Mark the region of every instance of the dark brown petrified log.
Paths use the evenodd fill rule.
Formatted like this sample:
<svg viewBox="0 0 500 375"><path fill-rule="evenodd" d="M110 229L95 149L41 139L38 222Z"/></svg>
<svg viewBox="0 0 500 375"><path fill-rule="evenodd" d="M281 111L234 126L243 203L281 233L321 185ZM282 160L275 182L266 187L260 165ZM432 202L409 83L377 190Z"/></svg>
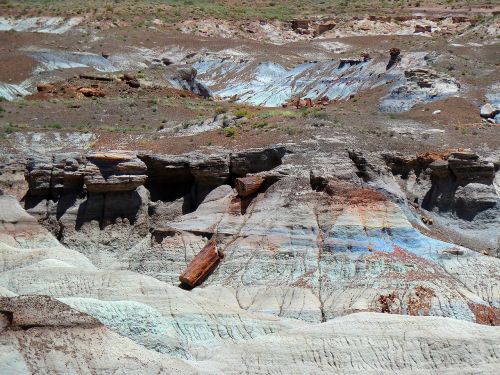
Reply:
<svg viewBox="0 0 500 375"><path fill-rule="evenodd" d="M222 258L224 257L223 253L218 251L215 239L210 241L205 246L192 260L185 270L180 276L179 279L181 283L191 288L193 288L200 284L217 266Z"/></svg>
<svg viewBox="0 0 500 375"><path fill-rule="evenodd" d="M235 182L235 187L237 192L240 197L246 197L258 191L264 182L264 178L257 176L248 176L250 177L237 178Z"/></svg>

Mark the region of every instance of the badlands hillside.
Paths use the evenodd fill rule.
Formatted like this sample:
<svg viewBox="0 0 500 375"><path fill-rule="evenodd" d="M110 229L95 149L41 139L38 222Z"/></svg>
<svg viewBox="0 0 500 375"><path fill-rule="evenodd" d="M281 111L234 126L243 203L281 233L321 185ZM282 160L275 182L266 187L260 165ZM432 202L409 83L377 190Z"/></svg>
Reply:
<svg viewBox="0 0 500 375"><path fill-rule="evenodd" d="M0 375L33 374L499 374L500 367L500 7L496 1L292 0L288 1L178 0L0 0Z"/></svg>

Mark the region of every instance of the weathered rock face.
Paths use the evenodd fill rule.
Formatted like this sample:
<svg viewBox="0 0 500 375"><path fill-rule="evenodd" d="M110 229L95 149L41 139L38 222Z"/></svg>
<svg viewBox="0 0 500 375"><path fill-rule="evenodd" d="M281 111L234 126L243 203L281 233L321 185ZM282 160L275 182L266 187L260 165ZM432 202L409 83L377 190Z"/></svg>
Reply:
<svg viewBox="0 0 500 375"><path fill-rule="evenodd" d="M467 366L485 372L498 367L497 330L492 325L500 323L500 260L419 233L414 215L402 202L395 175L400 171L409 181L417 170L431 177L432 156L422 156L417 160L393 157L390 166L381 158L354 151L322 172L320 165L310 175L297 165L295 170L286 164L279 169L255 174L271 184L244 198L229 185L239 172L281 163L268 156L285 151L250 150L246 153L230 154L164 156L140 155L147 177L144 185L128 191L89 192L82 176L82 196L62 192L57 199L42 196L37 208L62 227L61 242L76 246L103 267L99 270L84 255L64 247L19 206L14 197L0 196L0 295L7 297L0 300L0 346L1 372L29 373L29 368L41 368L54 373L64 363L64 372L112 370L118 368L137 373L235 373L264 371L277 372L299 353L295 369L300 373L363 372L390 368L410 372L416 367L456 371ZM225 259L199 288L189 292L178 287L178 276L212 236ZM172 178L184 179L190 193L194 185L215 186L192 212L185 214L178 210L179 199L149 201L150 180L155 178L168 188ZM103 165L104 176L116 176L121 162ZM139 196L134 220L118 210L134 207L129 200ZM406 350L386 357L387 343ZM91 166L100 183L103 174ZM439 340L447 341L444 347L435 347ZM135 176L126 163L125 174ZM459 188L475 188L473 181ZM392 177L392 195L387 194ZM62 204L66 199L70 202L63 211ZM355 174L358 164L364 173ZM464 159L478 163L481 158ZM86 157L82 170L90 164Z"/></svg>
<svg viewBox="0 0 500 375"><path fill-rule="evenodd" d="M24 176L26 165L25 161L8 155L0 155L0 194L6 194L11 195L17 198L17 200L21 200L26 194L28 190L28 184Z"/></svg>
<svg viewBox="0 0 500 375"><path fill-rule="evenodd" d="M478 213L495 205L484 206L479 203L474 211L459 209L457 211L455 193L459 187L462 187L460 196L458 200L463 202L466 192L471 192L477 188L477 185L483 185L486 190L489 190L488 186L491 186L491 193L493 197L497 195L492 185L495 174L495 169L493 163L481 160L479 160L479 156L473 153L465 152L453 152L446 160L436 161L429 165L431 171L431 178L433 182L431 189L423 200L422 204L424 208L432 210L433 207L437 207L442 211L451 211L456 213L459 217L471 220ZM463 187L467 187L470 183L474 184L475 188L471 186L464 190ZM474 200L474 196L470 195L468 199L470 202ZM463 204L460 203L463 209Z"/></svg>
<svg viewBox="0 0 500 375"><path fill-rule="evenodd" d="M97 153L86 156L88 162L85 166L84 172L84 183L89 193L98 193L120 191L131 191L144 184L146 180L146 165L133 154L120 152L113 153Z"/></svg>
<svg viewBox="0 0 500 375"><path fill-rule="evenodd" d="M496 359L489 356L489 351L497 352L494 340L498 332L492 337L487 328L446 319L431 317L420 318L383 314L357 313L321 324L313 325L284 332L235 345L225 345L214 350L205 365L225 374L257 373L262 370L271 373L281 373L284 361L287 372L295 374L367 373L388 372L415 372L415 365L420 369L442 368L447 372L474 372L475 368L463 363L463 359L472 357L485 372L495 371ZM406 332L404 349L398 346L400 331ZM410 364L404 358L410 355L414 363ZM436 344L445 339L446 345Z"/></svg>
<svg viewBox="0 0 500 375"><path fill-rule="evenodd" d="M33 197L56 197L73 192L80 193L84 188L90 192L99 193L115 191L130 191L144 184L146 177L146 166L133 154L121 152L91 154L86 157L77 153L65 154L56 154L51 157L37 157L29 160L27 166L27 179L29 186L29 195Z"/></svg>
<svg viewBox="0 0 500 375"><path fill-rule="evenodd" d="M428 102L443 97L456 94L460 91L460 83L450 76L427 68L417 68L415 69L409 69L404 72L405 79L400 81L393 87L389 93L383 100L380 106L381 110L387 112L399 112L408 110L417 103Z"/></svg>
<svg viewBox="0 0 500 375"><path fill-rule="evenodd" d="M148 234L153 222L161 223L196 209L212 190L233 181L236 176L244 176L248 173L266 171L280 164L285 152L283 146L267 149L252 149L234 154L228 152L205 155L194 153L182 155L149 155L118 151L94 153L85 156L77 153L57 154L50 157L34 157L29 159L26 169L26 179L29 187L25 201L25 208L48 228L66 245L80 249L95 262L99 264L121 263L119 249L132 247ZM276 179L266 177L267 185Z"/></svg>
<svg viewBox="0 0 500 375"><path fill-rule="evenodd" d="M481 255L458 246L424 236L414 229L398 206L391 202L382 194L345 183L331 182L326 185L323 192L312 191L307 180L285 177L254 199L243 214L233 206L238 204L232 193L202 204L196 211L167 224L173 232L155 240L143 248L149 256L134 259L131 263L142 269L148 269L148 263L162 262L162 267L153 269L155 277L171 282L183 269L183 256L175 256L176 243L182 238L183 246L195 247L196 242L187 245L191 240L180 232L203 233L215 235L225 256L220 265L204 284L232 288L240 304L249 310L269 313L311 321L321 321L354 311L383 311L413 315L434 314L476 321L475 305L480 298L485 308L499 299L498 292L491 300L484 288L499 283L491 268L500 266L499 260ZM471 275L470 264L475 264L472 274L481 276L473 282L464 280ZM477 282L483 285L472 290L471 286ZM474 298L463 298L469 293L476 294ZM174 262L164 262L167 256ZM465 281L468 291L461 286ZM460 258L450 254L461 253ZM150 246L157 250L146 250Z"/></svg>
<svg viewBox="0 0 500 375"><path fill-rule="evenodd" d="M443 233L454 238L456 242L495 256L500 256L499 249L500 238L498 234L500 207L500 198L495 181L498 175L498 166L490 161L484 160L474 153L469 151L450 151L443 153L429 153L415 156L390 154L382 155L390 171L377 168L377 160L371 160L371 163L362 163L363 157L352 158L359 166L360 171L371 181L381 185L392 179L392 186L396 181L401 189L399 192L393 189L396 194L407 199L417 208L426 210L434 219L434 227Z"/></svg>
<svg viewBox="0 0 500 375"><path fill-rule="evenodd" d="M447 159L449 168L460 185L472 182L482 183L486 185L491 185L495 175L494 163L480 160L477 154L465 152L455 152Z"/></svg>
<svg viewBox="0 0 500 375"><path fill-rule="evenodd" d="M226 183L232 178L244 176L250 173L256 173L272 169L280 165L287 149L283 147L278 146L273 148L261 149L251 149L236 153L225 153L209 155L194 154L178 155L151 155L143 154L138 156L147 164L148 178L146 186L151 192L153 201L161 200L170 201L185 197L185 212L189 212L196 208L211 190Z"/></svg>
<svg viewBox="0 0 500 375"><path fill-rule="evenodd" d="M56 197L60 195L64 192L74 191L78 191L82 188L83 182L83 175L79 168L84 162L83 157L77 153L69 153L67 154L59 154L49 157L38 156L29 159L26 168L26 179L29 185L29 196L35 197Z"/></svg>
<svg viewBox="0 0 500 375"><path fill-rule="evenodd" d="M457 215L467 220L472 220L478 214L484 211L495 208L500 203L498 195L493 185L489 185L478 183L470 183L463 186L458 187L454 195L454 204Z"/></svg>
<svg viewBox="0 0 500 375"><path fill-rule="evenodd" d="M285 147L274 147L276 148L249 150L243 152L232 154L231 157L230 167L231 173L239 177L242 177L249 173L254 173L269 170L280 165L286 152Z"/></svg>
<svg viewBox="0 0 500 375"><path fill-rule="evenodd" d="M2 349L0 349L0 372L6 374L30 374L34 370L49 373L107 372L124 371L129 373L166 372L193 374L197 373L188 365L177 359L147 350L142 346L108 329L97 319L79 311L53 298L33 295L34 296L8 297L0 298L0 330Z"/></svg>

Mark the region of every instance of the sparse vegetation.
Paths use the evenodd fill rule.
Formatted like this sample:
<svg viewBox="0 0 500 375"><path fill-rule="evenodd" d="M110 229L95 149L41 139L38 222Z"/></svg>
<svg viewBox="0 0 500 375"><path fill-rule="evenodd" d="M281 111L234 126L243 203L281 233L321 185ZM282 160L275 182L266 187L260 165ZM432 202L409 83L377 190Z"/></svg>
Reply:
<svg viewBox="0 0 500 375"><path fill-rule="evenodd" d="M256 129L260 129L265 127L269 124L268 123L267 121L259 121L255 123L252 126L252 128Z"/></svg>
<svg viewBox="0 0 500 375"><path fill-rule="evenodd" d="M235 136L236 134L236 129L233 127L227 127L229 128L225 128L225 136L227 137L231 137L231 138Z"/></svg>

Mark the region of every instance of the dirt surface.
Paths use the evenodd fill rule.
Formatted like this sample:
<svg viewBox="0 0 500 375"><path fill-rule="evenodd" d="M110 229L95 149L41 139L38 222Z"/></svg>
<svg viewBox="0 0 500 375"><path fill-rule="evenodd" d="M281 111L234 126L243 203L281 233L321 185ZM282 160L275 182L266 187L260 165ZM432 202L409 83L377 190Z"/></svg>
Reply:
<svg viewBox="0 0 500 375"><path fill-rule="evenodd" d="M493 84L499 81L498 42L480 31L495 24L496 6L476 2L465 7L461 2L448 3L419 2L420 7L391 7L391 22L402 27L408 22L422 22L421 17L435 19L449 17L449 31L439 30L427 35L409 34L372 35L372 28L364 35L347 35L342 37L314 36L293 31L290 22L295 15L327 17L333 8L343 18L337 24L356 28L370 18L381 27L388 20L383 17L385 4L377 11L371 10L367 2L346 5L333 4L331 8L314 3L292 2L288 5L290 11L277 32L276 39L291 33L298 38L277 45L271 40L254 40L253 31L242 26L243 33L236 37L179 31L181 22L208 22L222 7L226 10L224 18L239 22L252 22L260 19L262 28L271 24L269 18L282 18L261 13L279 11L281 5L224 1L208 3L196 1L181 7L175 1L159 5L143 1L131 8L127 2L104 5L89 1L72 9L71 15L83 18L79 25L63 34L28 32L0 32L1 65L0 82L25 85L33 93L25 98L1 104L0 123L3 147L12 147L11 134L27 132L91 132L98 138L91 146L99 149L118 148L143 149L176 153L213 146L234 148L259 146L288 142L309 144L320 141L324 147L336 147L340 144L361 146L367 149L386 149L417 152L458 147L491 150L498 146L498 126L486 122L479 115L479 109L485 102ZM456 79L462 85L459 95L417 105L407 112L392 114L379 112L380 98L386 96L390 85L359 92L345 100L335 101L324 108L258 108L216 99L203 99L189 92L169 87L168 78L176 69L204 59L254 60L256 64L271 61L290 69L305 61L324 61L355 57L365 53L376 59L387 59L389 49L396 45L403 53L427 51L431 67ZM111 57L135 59L134 67L111 72L96 72L93 68L64 66L49 69L34 57L40 51ZM19 1L0 5L4 14L30 16L70 16L67 2L55 1L48 8L36 3ZM220 114L241 114L244 119L235 126L182 136L175 129L187 129ZM122 79L124 70L138 77L141 87L133 89ZM169 56L173 65L156 64L140 59L149 56ZM81 74L105 75L110 81L80 79ZM39 92L35 86L40 83L49 84L49 89ZM161 22L150 23L153 9ZM170 23L161 14L175 14ZM207 17L196 17L201 10ZM128 13L127 22L119 18Z"/></svg>

